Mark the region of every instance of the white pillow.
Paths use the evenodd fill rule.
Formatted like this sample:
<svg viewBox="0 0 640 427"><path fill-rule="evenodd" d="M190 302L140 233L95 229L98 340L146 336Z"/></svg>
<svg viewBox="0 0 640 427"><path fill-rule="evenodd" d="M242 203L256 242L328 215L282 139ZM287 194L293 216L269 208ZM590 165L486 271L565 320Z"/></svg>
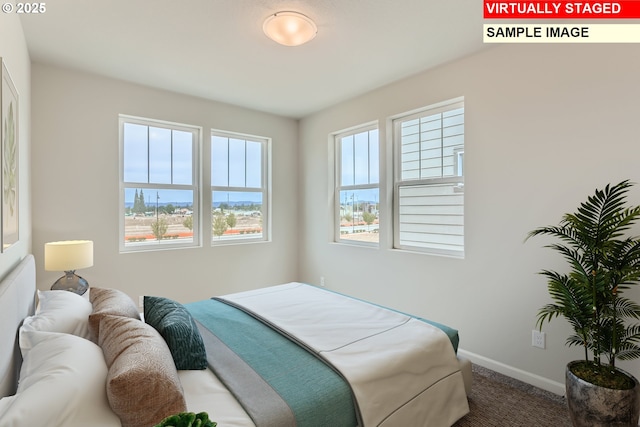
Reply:
<svg viewBox="0 0 640 427"><path fill-rule="evenodd" d="M72 334L85 338L89 338L88 323L88 318L92 311L92 305L87 299L82 296L69 291L59 290L51 291L38 291L39 304L35 315L25 318L24 322L20 330L20 346L24 348L30 348L31 346L28 339L23 335L23 331L37 331L56 332Z"/></svg>
<svg viewBox="0 0 640 427"><path fill-rule="evenodd" d="M90 341L73 335L38 331L24 331L32 347L22 350L25 354L16 395L0 399L0 427L17 427L22 426L39 427L82 427L120 427L120 420L110 407L106 396L106 381L107 369L101 348Z"/></svg>

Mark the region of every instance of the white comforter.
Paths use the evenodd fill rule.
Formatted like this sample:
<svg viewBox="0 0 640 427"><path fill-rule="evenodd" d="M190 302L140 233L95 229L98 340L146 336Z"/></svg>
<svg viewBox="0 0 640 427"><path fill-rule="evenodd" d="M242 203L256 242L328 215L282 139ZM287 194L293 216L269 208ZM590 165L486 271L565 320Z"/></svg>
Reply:
<svg viewBox="0 0 640 427"><path fill-rule="evenodd" d="M291 283L283 285L228 295L224 299L259 314L277 327L300 340L336 367L349 382L355 394L365 427L427 426L431 427L450 426L469 411L462 375L454 350L446 334L436 327L402 314L301 283Z"/></svg>

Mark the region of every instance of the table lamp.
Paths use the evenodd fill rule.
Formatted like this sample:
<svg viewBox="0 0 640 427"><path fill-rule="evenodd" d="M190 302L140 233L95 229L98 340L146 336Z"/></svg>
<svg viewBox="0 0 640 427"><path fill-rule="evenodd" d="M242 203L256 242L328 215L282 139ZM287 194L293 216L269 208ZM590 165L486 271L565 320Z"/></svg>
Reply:
<svg viewBox="0 0 640 427"><path fill-rule="evenodd" d="M69 240L67 241L50 242L45 244L44 252L45 266L45 271L64 271L65 275L59 278L51 287L52 290L67 290L81 295L85 293L89 286L87 281L83 278L75 274L75 270L93 266L93 241L85 240Z"/></svg>

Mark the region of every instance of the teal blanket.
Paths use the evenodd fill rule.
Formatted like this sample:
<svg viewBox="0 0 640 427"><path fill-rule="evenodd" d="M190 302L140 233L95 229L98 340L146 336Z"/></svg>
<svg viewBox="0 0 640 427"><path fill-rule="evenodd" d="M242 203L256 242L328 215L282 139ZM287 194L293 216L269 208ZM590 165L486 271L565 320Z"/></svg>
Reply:
<svg viewBox="0 0 640 427"><path fill-rule="evenodd" d="M315 356L253 317L220 301L211 299L185 305L197 322L207 346L208 359L210 367L243 406L257 427L339 427L358 426L356 408L350 387L341 375Z"/></svg>

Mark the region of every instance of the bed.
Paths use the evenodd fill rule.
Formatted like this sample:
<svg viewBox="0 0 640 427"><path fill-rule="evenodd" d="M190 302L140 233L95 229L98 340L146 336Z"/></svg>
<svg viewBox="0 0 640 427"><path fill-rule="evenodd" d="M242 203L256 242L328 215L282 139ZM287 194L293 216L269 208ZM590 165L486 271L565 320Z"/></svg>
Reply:
<svg viewBox="0 0 640 427"><path fill-rule="evenodd" d="M0 284L0 427L24 426L153 426L167 416L181 411L204 412L221 427L352 426L449 426L468 412L466 394L470 390L470 362L456 358L457 331L442 325L302 283L291 283L184 304L156 296L145 297L144 322L131 298L119 290L92 287L85 297L64 291L36 291L34 256L28 255Z"/></svg>

